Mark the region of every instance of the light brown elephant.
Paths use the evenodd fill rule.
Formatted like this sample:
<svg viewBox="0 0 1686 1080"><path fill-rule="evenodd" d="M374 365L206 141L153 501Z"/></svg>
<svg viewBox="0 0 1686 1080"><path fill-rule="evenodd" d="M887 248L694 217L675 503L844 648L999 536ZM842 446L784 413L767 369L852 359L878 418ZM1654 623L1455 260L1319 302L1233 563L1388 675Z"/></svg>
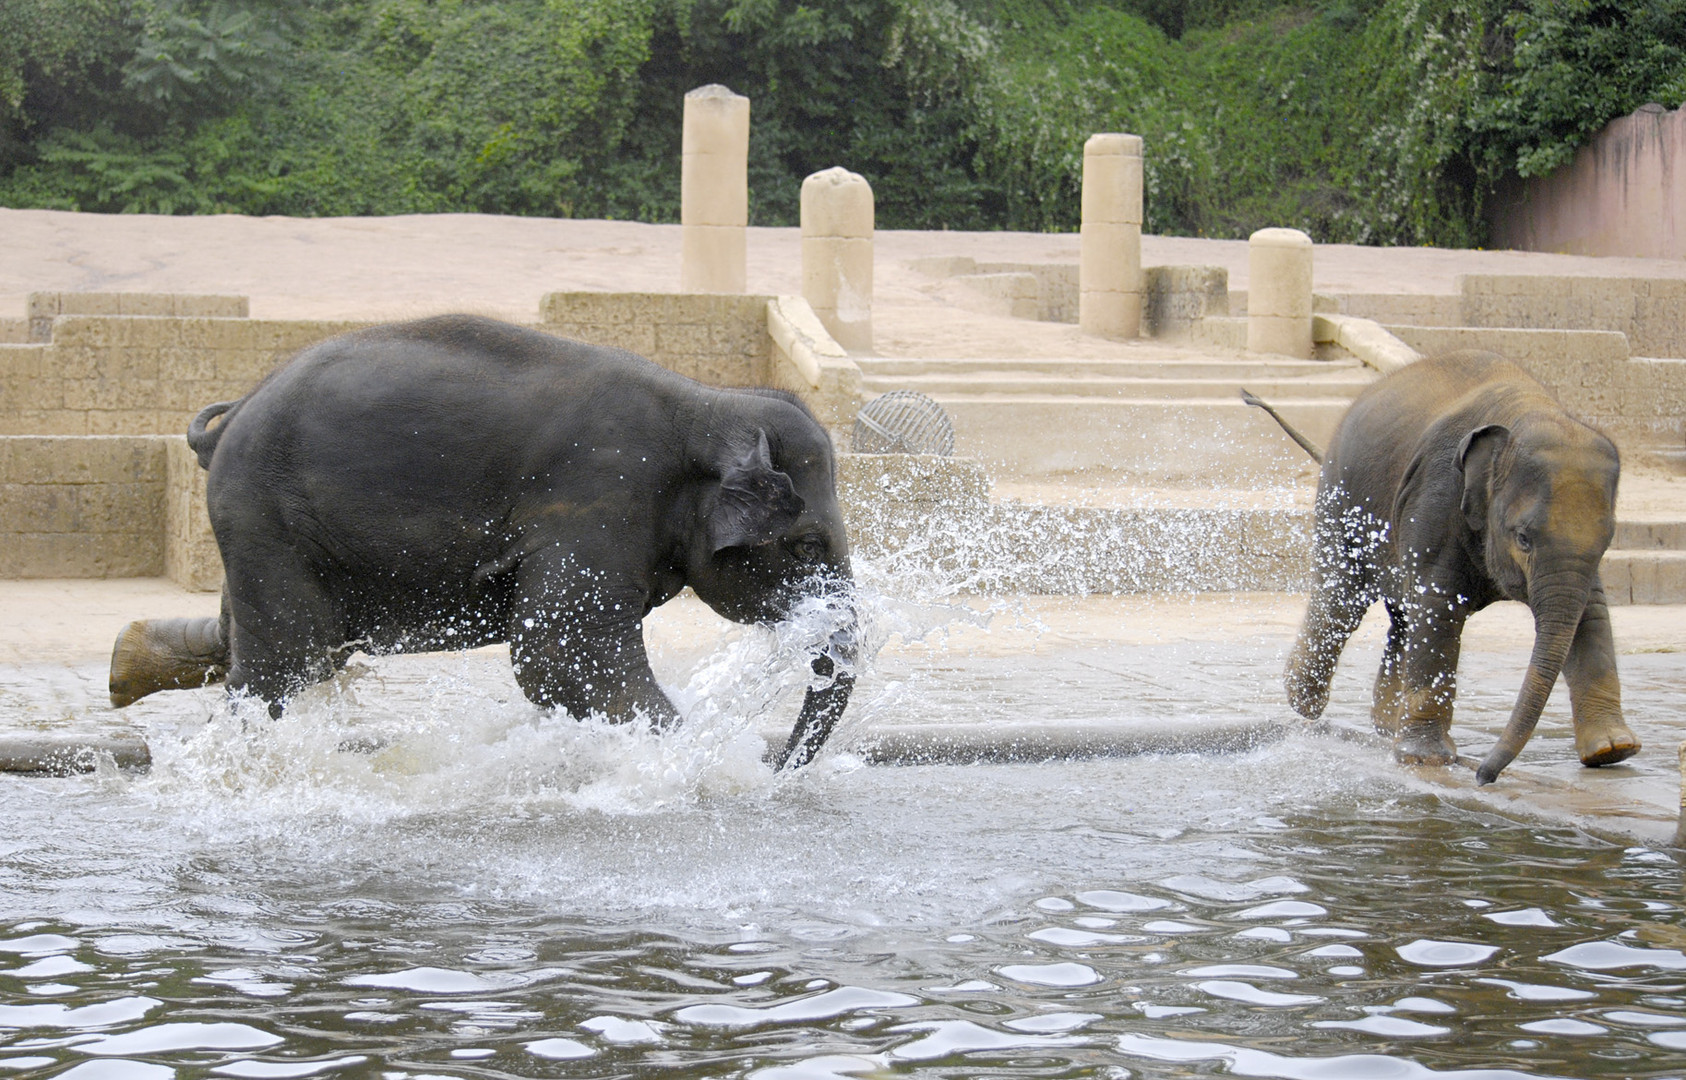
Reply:
<svg viewBox="0 0 1686 1080"><path fill-rule="evenodd" d="M1502 736L1477 769L1478 783L1491 783L1525 746L1560 672L1569 685L1577 754L1588 767L1620 762L1638 752L1641 743L1623 720L1613 638L1598 566L1611 539L1620 460L1610 439L1568 414L1544 387L1518 366L1492 353L1465 351L1413 363L1366 388L1343 416L1325 456L1276 417L1323 465L1315 509L1313 590L1286 672L1286 688L1292 708L1310 720L1322 716L1340 652L1372 603L1385 602L1391 623L1374 691L1372 718L1377 730L1394 737L1396 758L1408 764L1450 765L1457 753L1450 735L1461 633L1468 615L1504 598L1527 603L1535 618L1535 640L1526 677Z"/></svg>

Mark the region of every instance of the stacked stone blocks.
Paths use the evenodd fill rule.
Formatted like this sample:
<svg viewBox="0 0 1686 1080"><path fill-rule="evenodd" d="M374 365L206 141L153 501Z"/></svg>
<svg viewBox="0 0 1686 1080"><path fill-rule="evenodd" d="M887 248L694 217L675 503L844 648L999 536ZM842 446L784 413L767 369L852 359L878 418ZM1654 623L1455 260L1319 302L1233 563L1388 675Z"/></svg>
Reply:
<svg viewBox="0 0 1686 1080"><path fill-rule="evenodd" d="M365 324L312 321L261 322L244 319L165 316L58 315L52 323L51 340L46 344L0 346L0 433L86 435L145 434L184 431L189 420L202 406L243 395L277 364L308 344Z"/></svg>
<svg viewBox="0 0 1686 1080"><path fill-rule="evenodd" d="M248 297L227 295L121 292L39 292L29 294L26 301L27 321L31 340L41 342L50 340L54 320L61 315L197 316L223 318L245 318L250 314Z"/></svg>
<svg viewBox="0 0 1686 1080"><path fill-rule="evenodd" d="M158 436L48 437L0 436L0 578L155 576L163 572L165 453L166 438Z"/></svg>
<svg viewBox="0 0 1686 1080"><path fill-rule="evenodd" d="M1686 279L1657 279L1512 275L1465 275L1459 278L1463 326L1617 331L1626 335L1635 356L1686 358Z"/></svg>
<svg viewBox="0 0 1686 1080"><path fill-rule="evenodd" d="M623 294L568 292L546 294L541 300L539 330L559 336L629 350L672 370L712 385L731 386L765 385L770 377L771 351L765 328L766 296L641 293Z"/></svg>

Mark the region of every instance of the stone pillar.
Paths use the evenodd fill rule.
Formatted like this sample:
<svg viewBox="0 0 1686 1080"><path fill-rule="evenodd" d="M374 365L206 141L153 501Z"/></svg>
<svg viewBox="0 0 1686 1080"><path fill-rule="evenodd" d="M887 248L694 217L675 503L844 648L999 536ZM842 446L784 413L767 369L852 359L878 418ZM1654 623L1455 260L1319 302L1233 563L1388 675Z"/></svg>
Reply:
<svg viewBox="0 0 1686 1080"><path fill-rule="evenodd" d="M1313 243L1305 233L1287 228L1266 228L1253 233L1249 239L1249 259L1247 351L1310 358L1313 353Z"/></svg>
<svg viewBox="0 0 1686 1080"><path fill-rule="evenodd" d="M872 324L874 203L872 189L864 178L838 166L808 176L801 187L802 278L804 296L830 335L849 352L870 352L872 345Z"/></svg>
<svg viewBox="0 0 1686 1080"><path fill-rule="evenodd" d="M1141 320L1141 226L1143 214L1142 140L1139 136L1112 133L1091 135L1084 147L1079 282L1079 324L1083 333L1115 339L1138 338Z"/></svg>
<svg viewBox="0 0 1686 1080"><path fill-rule="evenodd" d="M746 281L747 164L750 100L716 83L691 90L684 98L681 194L682 250L681 288L686 292L743 293Z"/></svg>

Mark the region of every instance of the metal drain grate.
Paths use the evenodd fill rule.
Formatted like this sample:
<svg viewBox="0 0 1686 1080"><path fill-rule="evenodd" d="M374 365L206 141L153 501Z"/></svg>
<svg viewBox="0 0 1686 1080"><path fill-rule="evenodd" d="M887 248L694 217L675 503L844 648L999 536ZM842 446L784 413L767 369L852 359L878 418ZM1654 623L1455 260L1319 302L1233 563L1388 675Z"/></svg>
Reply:
<svg viewBox="0 0 1686 1080"><path fill-rule="evenodd" d="M954 450L954 429L946 413L936 401L921 393L909 390L898 390L883 394L865 405L858 414L852 433L852 446L855 453L898 453L949 456Z"/></svg>

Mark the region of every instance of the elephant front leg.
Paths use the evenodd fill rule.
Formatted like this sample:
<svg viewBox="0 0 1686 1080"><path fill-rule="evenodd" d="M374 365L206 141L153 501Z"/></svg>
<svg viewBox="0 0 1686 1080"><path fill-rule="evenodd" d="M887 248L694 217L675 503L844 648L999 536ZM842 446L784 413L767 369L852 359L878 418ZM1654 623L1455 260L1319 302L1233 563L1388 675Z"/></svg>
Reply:
<svg viewBox="0 0 1686 1080"><path fill-rule="evenodd" d="M1395 736L1395 757L1401 764L1443 766L1455 763L1458 750L1450 735L1456 691L1456 676L1462 630L1468 613L1458 608L1438 609L1431 597L1427 602L1411 606L1406 612L1404 640L1399 647L1403 655L1402 701L1404 713Z"/></svg>
<svg viewBox="0 0 1686 1080"><path fill-rule="evenodd" d="M648 659L642 632L643 597L630 590L596 588L574 592L525 594L515 605L510 641L515 676L527 699L542 707L560 707L579 718L595 714L619 723L641 717L656 729L677 725L681 716L656 681Z"/></svg>
<svg viewBox="0 0 1686 1080"><path fill-rule="evenodd" d="M1563 669L1570 693L1577 755L1584 765L1591 767L1612 764L1629 758L1641 749L1640 740L1624 722L1613 640L1605 597L1600 583L1595 581Z"/></svg>

